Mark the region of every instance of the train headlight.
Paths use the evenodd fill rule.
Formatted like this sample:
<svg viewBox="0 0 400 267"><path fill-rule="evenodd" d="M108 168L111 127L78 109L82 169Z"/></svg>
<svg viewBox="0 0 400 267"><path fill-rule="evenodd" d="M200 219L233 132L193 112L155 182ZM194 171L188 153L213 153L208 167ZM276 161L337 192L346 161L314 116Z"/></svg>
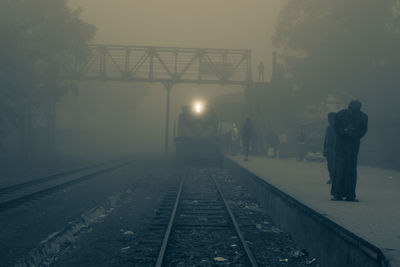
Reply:
<svg viewBox="0 0 400 267"><path fill-rule="evenodd" d="M199 102L196 102L195 104L194 102L193 109L196 114L200 114L203 113L204 109L204 107L203 103Z"/></svg>

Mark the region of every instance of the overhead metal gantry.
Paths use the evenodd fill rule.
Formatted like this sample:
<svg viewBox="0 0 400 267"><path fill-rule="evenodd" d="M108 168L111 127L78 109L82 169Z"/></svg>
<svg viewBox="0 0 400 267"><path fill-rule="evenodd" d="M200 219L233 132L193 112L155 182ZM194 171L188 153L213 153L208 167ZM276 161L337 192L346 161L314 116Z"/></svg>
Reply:
<svg viewBox="0 0 400 267"><path fill-rule="evenodd" d="M75 59L65 66L63 74L66 78L90 80L97 80L130 81L140 82L181 83L216 84L247 85L251 80L251 50L217 49L185 48L167 47L133 46L99 45L89 45L89 56L85 60L79 59Z"/></svg>
<svg viewBox="0 0 400 267"><path fill-rule="evenodd" d="M62 75L64 78L77 80L93 80L162 83L167 90L165 142L165 155L168 156L170 91L174 85L180 83L205 84L228 85L238 85L247 86L252 82L251 63L251 50L226 49L183 48L173 47L135 46L101 45L89 45L89 56L85 58L71 59L71 61L66 63Z"/></svg>

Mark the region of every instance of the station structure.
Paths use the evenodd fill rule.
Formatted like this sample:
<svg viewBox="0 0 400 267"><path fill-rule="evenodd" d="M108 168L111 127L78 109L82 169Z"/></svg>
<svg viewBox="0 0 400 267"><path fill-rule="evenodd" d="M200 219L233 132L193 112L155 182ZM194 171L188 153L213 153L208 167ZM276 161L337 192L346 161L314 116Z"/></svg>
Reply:
<svg viewBox="0 0 400 267"><path fill-rule="evenodd" d="M89 45L87 55L67 59L61 74L64 79L73 80L90 80L159 83L163 84L166 90L165 147L164 152L167 158L169 151L170 97L173 85L185 83L194 84L237 85L246 88L252 84L251 50L241 49L184 48L172 47L138 46L106 45Z"/></svg>

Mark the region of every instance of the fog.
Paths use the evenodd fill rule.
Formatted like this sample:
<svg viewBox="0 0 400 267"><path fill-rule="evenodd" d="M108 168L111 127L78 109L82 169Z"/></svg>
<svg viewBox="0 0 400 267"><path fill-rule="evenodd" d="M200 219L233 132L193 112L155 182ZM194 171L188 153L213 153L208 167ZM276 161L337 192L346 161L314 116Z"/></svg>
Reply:
<svg viewBox="0 0 400 267"><path fill-rule="evenodd" d="M400 85L400 0L33 0L0 0L0 266L148 266L153 262L157 265L191 266L195 265L268 266L284 264L288 266L393 266L400 262L399 215L398 210L400 178Z"/></svg>
<svg viewBox="0 0 400 267"><path fill-rule="evenodd" d="M277 16L285 1L278 0L270 1L233 1L229 0L219 1L185 1L181 0L165 1L134 1L124 0L112 1L102 0L96 1L70 0L71 8L82 8L82 18L85 22L95 25L97 30L92 43L103 44L156 46L237 49L251 49L254 59L253 66L255 70L260 60L265 63L265 75L268 80L272 70L272 37ZM79 83L79 96L75 99L64 99L59 105L59 128L79 130L85 136L84 140L92 142L90 150L108 153L145 153L162 154L164 148L165 102L166 93L163 85L155 83L149 84L102 82ZM173 150L172 135L173 121L177 118L182 106L190 103L197 99L209 100L218 95L244 91L244 86L232 86L181 84L173 87L171 95L171 146ZM75 124L70 121L72 116L78 117L80 126L76 128L70 127ZM80 114L68 116L70 108L76 111L73 105L77 105Z"/></svg>
<svg viewBox="0 0 400 267"><path fill-rule="evenodd" d="M398 71L400 55L397 50L400 31L398 1L392 0L382 6L375 0L368 0L367 5L348 4L343 0L334 2L316 1L248 0L191 1L183 0L118 0L12 1L2 2L0 26L2 41L1 66L0 137L3 157L23 160L52 159L66 155L116 155L120 154L159 155L163 154L166 113L166 88L159 80L146 79L134 81L120 77L114 81L102 76L101 59L96 58L96 51L90 50L90 44L97 44L99 54L103 45L233 49L247 49L251 51L250 66L252 72L249 79L236 85L201 84L192 79L190 83L174 83L171 92L169 144L173 155L173 126L182 107L198 99L216 104L221 120L228 125L235 123L241 127L245 118L250 117L254 122L256 131L251 153L266 155L267 133L274 129L278 135L287 137L287 151L282 150L281 156L294 157L296 153L297 131L305 127L312 152L321 154L327 113L345 108L352 99L361 100L364 110L370 117L370 127L361 147L360 158L362 163L397 168L400 163L395 156L400 148L394 140L399 133L398 86ZM64 74L88 59L91 53L95 66L100 66L95 79ZM260 79L259 62L264 64L264 80ZM223 71L229 72L228 64ZM273 52L276 60L273 65ZM353 3L365 3L360 0Z"/></svg>
<svg viewBox="0 0 400 267"><path fill-rule="evenodd" d="M75 7L82 7L82 19L97 26L97 32L93 42L95 43L158 46L241 49L251 49L255 60L254 67L262 60L266 66L266 74L269 75L271 71L272 53L273 49L271 40L279 13L287 1L283 0L224 0L214 1L210 0L198 1L172 0L168 1L156 0L118 0L114 1L100 0L94 1L86 0L70 0L70 6Z"/></svg>

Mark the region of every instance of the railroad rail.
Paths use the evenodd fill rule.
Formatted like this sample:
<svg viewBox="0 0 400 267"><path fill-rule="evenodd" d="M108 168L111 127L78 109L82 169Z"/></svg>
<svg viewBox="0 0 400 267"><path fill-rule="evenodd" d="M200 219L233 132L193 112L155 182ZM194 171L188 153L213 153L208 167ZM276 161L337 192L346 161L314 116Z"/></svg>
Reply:
<svg viewBox="0 0 400 267"><path fill-rule="evenodd" d="M181 179L172 210L157 259L155 266L159 267L166 263L165 262L169 252L177 250L169 248L173 242L177 240L180 242L186 237L177 233L181 230L193 230L210 231L209 236L218 235L217 232L222 231L219 238L223 239L227 236L230 242L232 236L236 236L243 251L246 259L239 259L247 265L253 266L258 266L254 256L250 249L230 208L219 186L210 170L206 169L191 176L191 170L187 170ZM171 198L168 196L166 207L171 203ZM153 224L153 226L163 226L162 222L159 224ZM193 234L187 234L189 241ZM161 221L166 217L160 216ZM204 241L200 238L200 242ZM205 243L210 242L206 240Z"/></svg>
<svg viewBox="0 0 400 267"><path fill-rule="evenodd" d="M0 212L19 206L24 203L39 198L43 196L66 188L76 184L80 183L104 173L120 168L132 162L132 159L124 159L120 160L115 160L92 165L85 167L59 173L39 178L26 182L14 185L8 187L0 188Z"/></svg>

